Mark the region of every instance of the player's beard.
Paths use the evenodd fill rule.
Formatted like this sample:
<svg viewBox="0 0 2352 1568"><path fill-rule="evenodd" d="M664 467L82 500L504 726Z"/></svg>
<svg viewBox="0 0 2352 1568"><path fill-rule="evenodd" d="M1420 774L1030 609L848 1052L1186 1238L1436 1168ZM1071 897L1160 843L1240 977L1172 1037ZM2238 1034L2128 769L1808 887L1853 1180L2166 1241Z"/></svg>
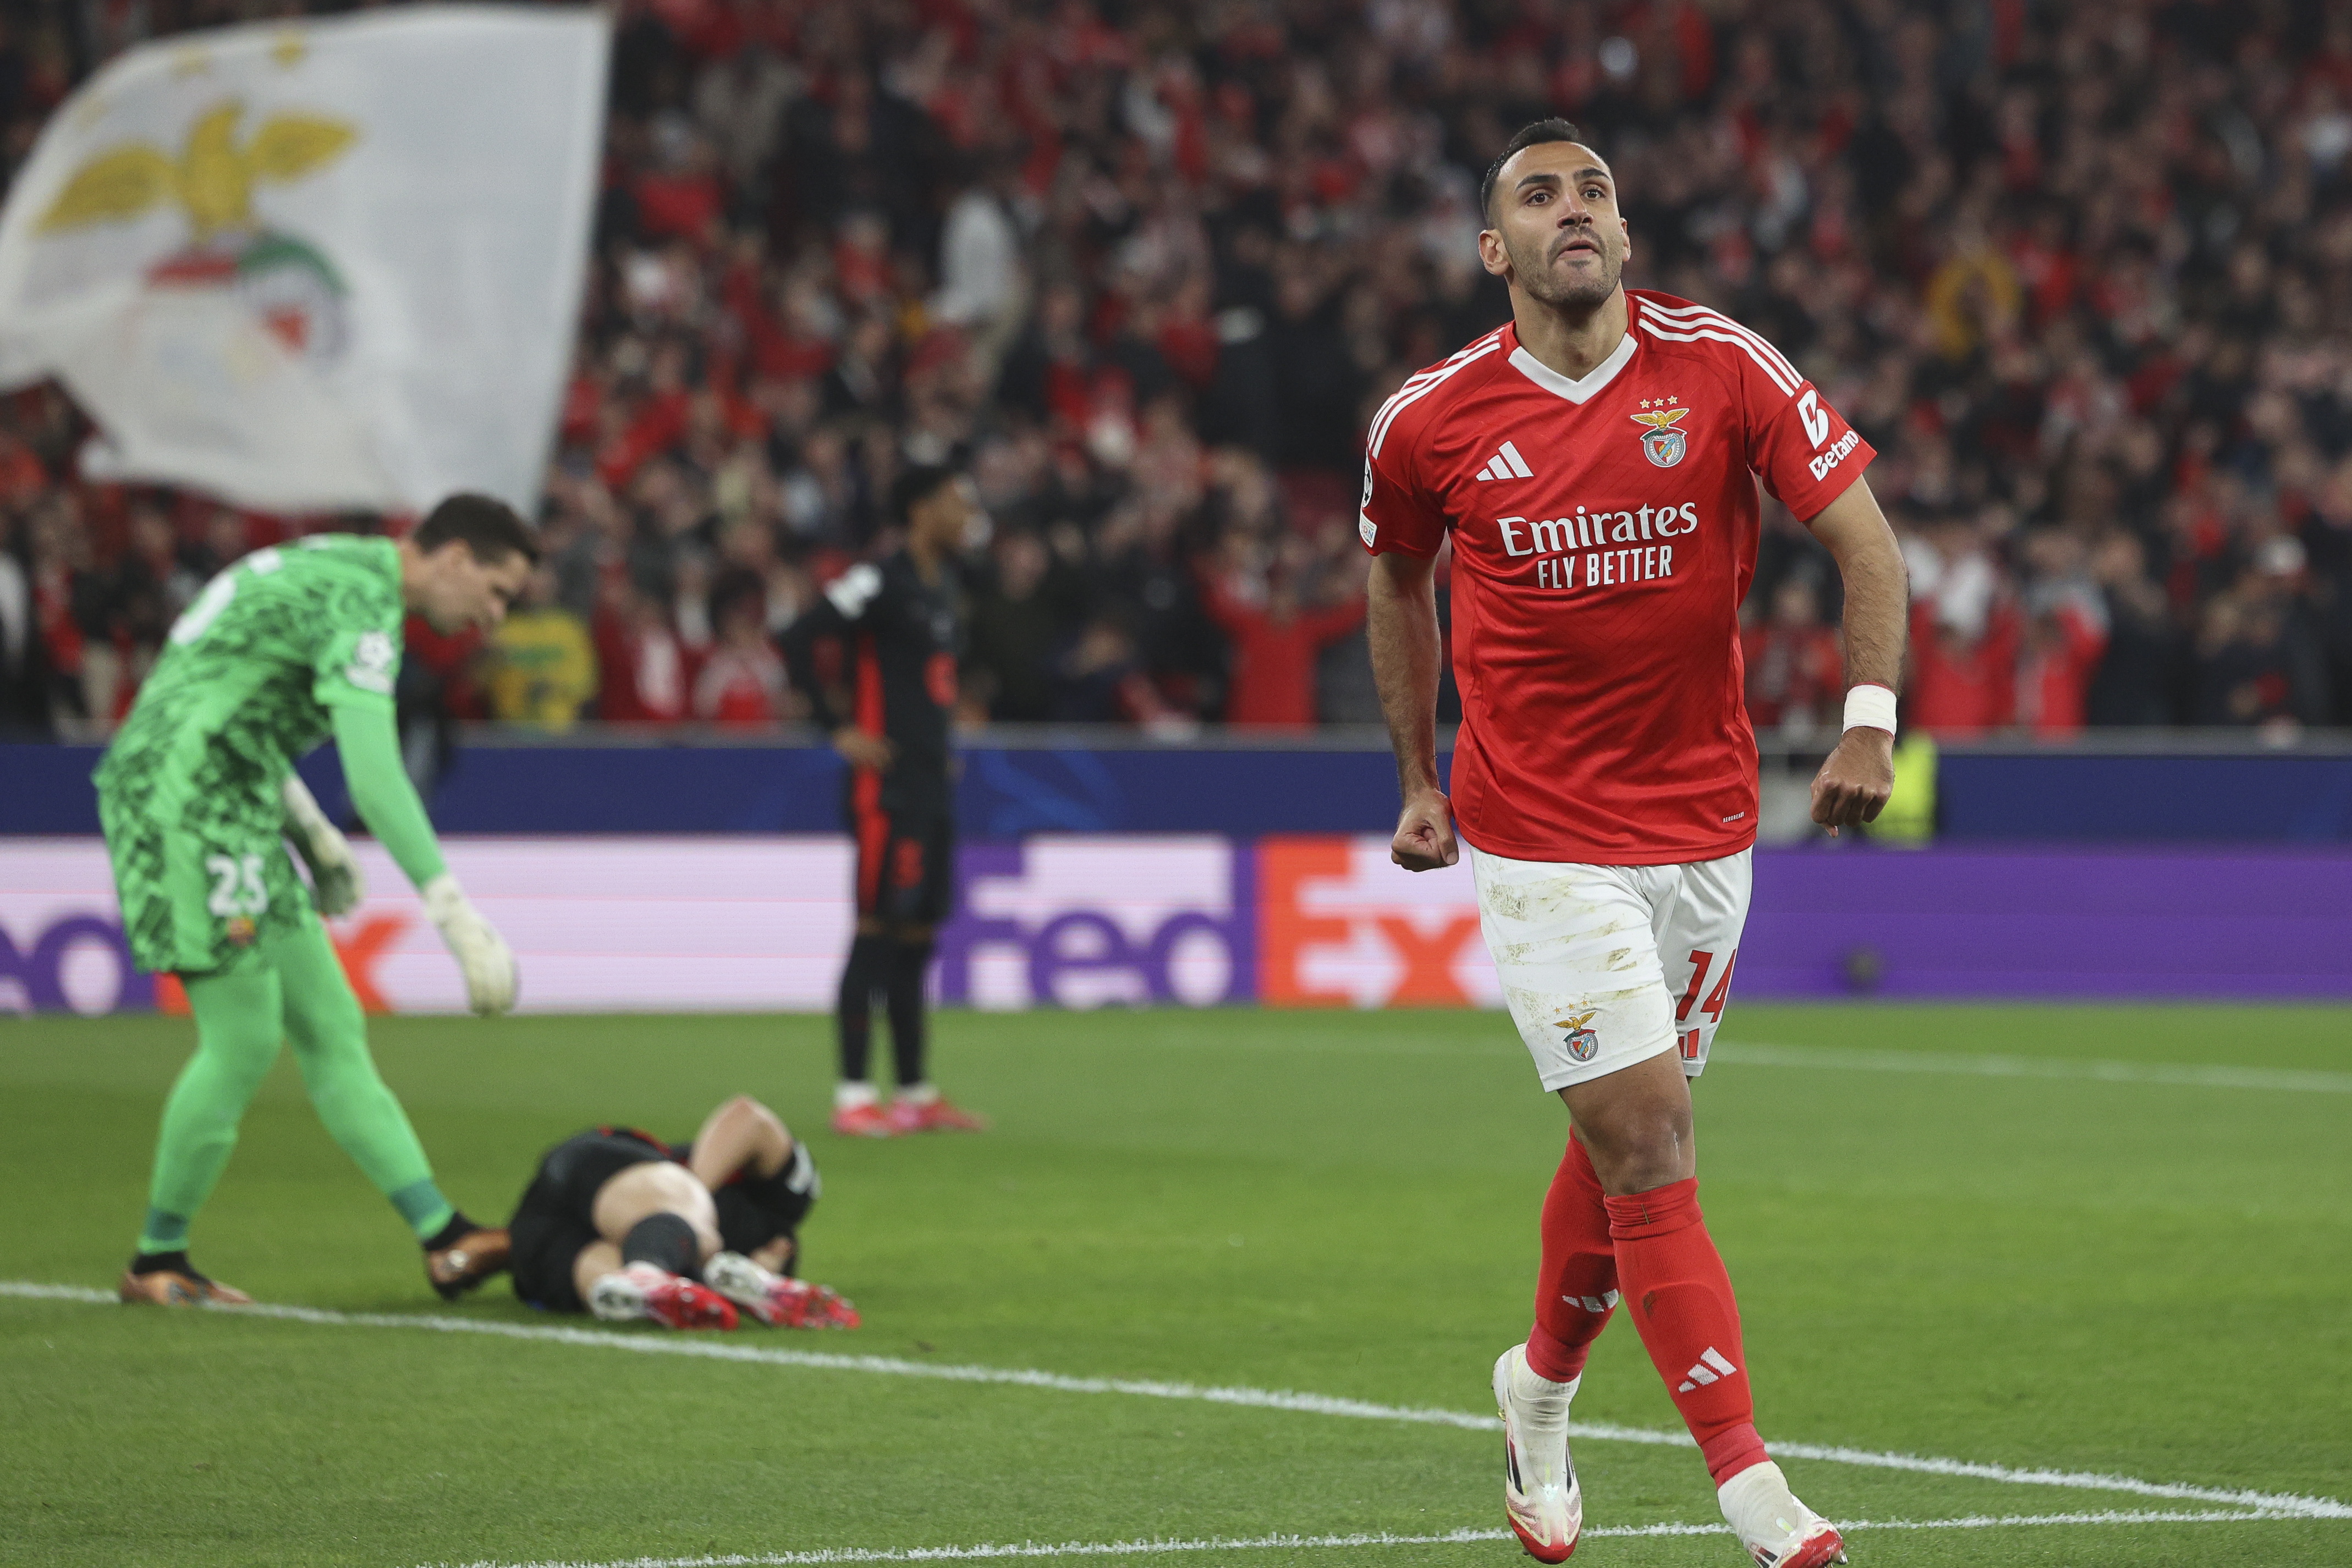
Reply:
<svg viewBox="0 0 2352 1568"><path fill-rule="evenodd" d="M1554 272L1544 251L1528 256L1506 235L1505 245L1517 287L1536 301L1559 310L1583 311L1598 308L1617 290L1622 277L1622 256L1597 225L1586 233L1598 247L1601 264L1598 276L1582 274L1563 277ZM1547 238L1547 248L1561 246L1573 235L1554 235Z"/></svg>

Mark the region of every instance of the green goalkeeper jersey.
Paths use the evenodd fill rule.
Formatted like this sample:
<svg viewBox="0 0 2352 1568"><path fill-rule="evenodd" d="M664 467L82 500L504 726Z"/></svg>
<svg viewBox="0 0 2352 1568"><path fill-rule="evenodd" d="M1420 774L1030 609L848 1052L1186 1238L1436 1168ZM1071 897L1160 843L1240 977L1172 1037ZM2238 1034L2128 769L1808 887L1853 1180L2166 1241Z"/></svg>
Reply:
<svg viewBox="0 0 2352 1568"><path fill-rule="evenodd" d="M387 539L321 534L291 548L257 549L215 577L183 613L95 775L130 944L142 968L199 973L230 963L265 930L299 921L310 902L283 847L283 784L294 760L328 737L336 707L374 708L388 733L404 612L397 547Z"/></svg>

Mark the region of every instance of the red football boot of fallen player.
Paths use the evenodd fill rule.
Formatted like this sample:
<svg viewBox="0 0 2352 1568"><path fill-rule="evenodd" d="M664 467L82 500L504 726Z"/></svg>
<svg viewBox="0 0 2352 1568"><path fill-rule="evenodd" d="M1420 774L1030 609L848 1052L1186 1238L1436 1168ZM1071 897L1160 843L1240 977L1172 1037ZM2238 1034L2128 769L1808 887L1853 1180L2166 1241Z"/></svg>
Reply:
<svg viewBox="0 0 2352 1568"><path fill-rule="evenodd" d="M775 1274L741 1254L723 1251L715 1255L704 1268L705 1282L763 1323L790 1328L856 1328L862 1321L854 1305L830 1288Z"/></svg>
<svg viewBox="0 0 2352 1568"><path fill-rule="evenodd" d="M650 1263L637 1262L598 1279L592 1287L588 1304L595 1317L607 1321L650 1320L669 1328L731 1330L739 1326L736 1307L723 1296L701 1283L669 1273Z"/></svg>

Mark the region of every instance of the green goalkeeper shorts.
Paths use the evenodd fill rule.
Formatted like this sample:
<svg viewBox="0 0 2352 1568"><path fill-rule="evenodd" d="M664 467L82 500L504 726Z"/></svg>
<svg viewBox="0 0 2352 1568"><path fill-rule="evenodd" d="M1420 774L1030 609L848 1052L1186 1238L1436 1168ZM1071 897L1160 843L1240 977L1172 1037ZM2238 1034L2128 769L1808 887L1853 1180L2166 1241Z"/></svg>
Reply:
<svg viewBox="0 0 2352 1568"><path fill-rule="evenodd" d="M249 813L184 811L168 826L152 799L126 800L101 788L99 803L128 943L138 968L156 973L204 974L233 967L266 937L293 933L312 908L309 890L295 870L280 831L258 825Z"/></svg>

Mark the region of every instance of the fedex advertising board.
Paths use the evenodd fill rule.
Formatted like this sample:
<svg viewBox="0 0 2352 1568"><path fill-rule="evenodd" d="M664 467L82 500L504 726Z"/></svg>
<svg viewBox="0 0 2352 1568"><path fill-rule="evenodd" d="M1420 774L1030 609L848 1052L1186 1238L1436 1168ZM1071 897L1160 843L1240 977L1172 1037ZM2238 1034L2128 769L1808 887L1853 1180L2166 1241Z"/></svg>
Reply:
<svg viewBox="0 0 2352 1568"><path fill-rule="evenodd" d="M1759 852L1754 904L1738 966L1740 997L1838 997L1864 975L1885 997L2343 998L2352 988L2352 853L2316 852L1871 850ZM939 934L934 985L942 1001L987 1009L1247 1003L1290 1007L1498 1006L1500 991L1483 945L1467 865L1410 876L1389 863L1386 839L1372 836L1046 835L961 850L959 910ZM838 836L695 838L450 839L450 867L519 954L526 1011L824 1010L851 935L849 846ZM184 1005L175 983L132 970L99 840L0 838L0 1012L140 1010ZM362 1004L375 1011L448 1012L463 1008L459 977L404 879L373 843L361 844L373 896L331 928Z"/></svg>
<svg viewBox="0 0 2352 1568"><path fill-rule="evenodd" d="M936 987L941 1000L998 1010L1049 1004L1079 1009L1109 1004L1205 1006L1255 999L1255 914L1247 886L1248 850L1219 835L1042 837L1013 844L965 846L960 856L958 914L940 930Z"/></svg>
<svg viewBox="0 0 2352 1568"><path fill-rule="evenodd" d="M1486 1004L1499 997L1477 936L1467 868L1408 878L1388 863L1384 840L1274 838L1255 845L1215 835L1069 836L962 848L957 913L940 931L934 986L941 1001L989 1009L1270 1002L1278 1005ZM835 836L682 839L450 839L444 845L452 871L517 952L526 1012L827 1009L851 932L849 846ZM0 1010L100 1012L175 1006L176 985L131 969L102 843L92 839L10 840L0 852ZM358 910L328 924L362 1003L372 1011L460 1012L461 980L405 881L374 843L359 843L371 894Z"/></svg>
<svg viewBox="0 0 2352 1568"><path fill-rule="evenodd" d="M831 1007L839 960L850 936L848 845L838 838L767 838L581 840L451 839L443 844L451 870L519 956L521 1010L548 1012L816 1009ZM177 986L131 970L102 841L80 840L11 840L0 844L0 1009L97 1012L174 1006ZM373 842L356 842L370 894L359 909L328 925L362 1005L372 1011L462 1012L462 980L405 879Z"/></svg>
<svg viewBox="0 0 2352 1568"><path fill-rule="evenodd" d="M1466 862L1439 870L1408 874L1391 862L1388 838L1297 836L1263 839L1257 846L1262 1001L1277 1006L1502 1006L1502 989L1482 940L1471 870Z"/></svg>

